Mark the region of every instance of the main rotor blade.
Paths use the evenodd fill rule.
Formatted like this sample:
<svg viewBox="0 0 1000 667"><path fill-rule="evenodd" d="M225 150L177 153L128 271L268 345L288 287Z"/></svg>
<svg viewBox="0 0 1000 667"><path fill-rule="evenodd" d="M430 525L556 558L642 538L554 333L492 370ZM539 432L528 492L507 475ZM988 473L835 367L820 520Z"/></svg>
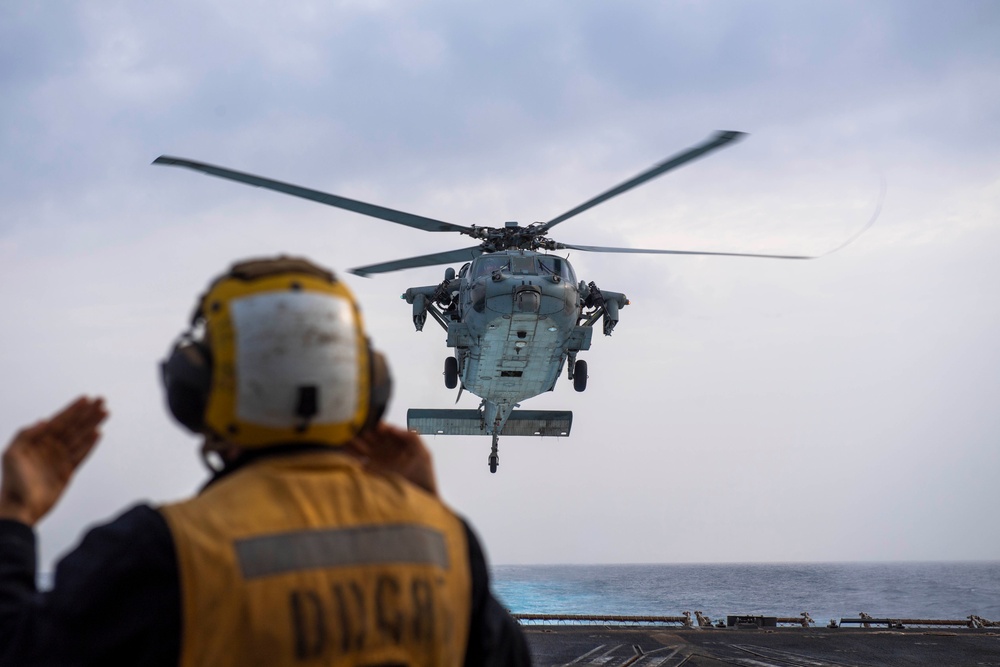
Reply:
<svg viewBox="0 0 1000 667"><path fill-rule="evenodd" d="M471 228L404 212L266 178L204 163L170 156L160 156L152 162L156 164L184 167L211 175L288 194L368 216L382 219L406 226L433 232L449 231L467 233L472 232Z"/></svg>
<svg viewBox="0 0 1000 667"><path fill-rule="evenodd" d="M622 248L595 246L587 246L559 243L554 244L556 249L573 249L591 252L620 253L649 254L698 255L748 257L780 259L795 259L804 260L820 258L837 252L851 244L865 232L872 227L880 215L887 189L886 181L883 177L880 184L880 190L875 209L872 215L863 227L833 249L817 255L807 256L739 253L650 249Z"/></svg>
<svg viewBox="0 0 1000 667"><path fill-rule="evenodd" d="M372 274L389 272L404 269L435 265L470 261L476 257L484 253L480 246L438 253L349 269L350 273L361 276L366 277Z"/></svg>
<svg viewBox="0 0 1000 667"><path fill-rule="evenodd" d="M660 175L745 136L744 132L730 131L718 131L708 140L668 159L652 168L561 215L543 224L540 229L544 232L562 222Z"/></svg>
<svg viewBox="0 0 1000 667"><path fill-rule="evenodd" d="M651 249L625 248L612 247L591 246L557 243L557 249L572 249L590 252L619 253L652 254L695 255L748 257L782 259L796 259L801 260L814 259L823 255L812 256L782 255L718 252Z"/></svg>

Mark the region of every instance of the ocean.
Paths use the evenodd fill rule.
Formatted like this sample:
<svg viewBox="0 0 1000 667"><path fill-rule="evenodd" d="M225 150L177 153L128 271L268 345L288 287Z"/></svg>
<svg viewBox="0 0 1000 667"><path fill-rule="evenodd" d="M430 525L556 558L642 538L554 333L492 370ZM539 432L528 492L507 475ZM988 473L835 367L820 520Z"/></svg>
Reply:
<svg viewBox="0 0 1000 667"><path fill-rule="evenodd" d="M715 621L729 614L748 614L795 617L807 611L818 625L824 625L831 619L856 618L862 611L874 617L936 619L963 619L973 614L991 620L1000 620L1000 562L897 563L686 564L640 565L500 565L492 567L493 592L510 611L517 613L636 615L679 615L685 611L701 611Z"/></svg>
<svg viewBox="0 0 1000 667"><path fill-rule="evenodd" d="M498 565L491 568L493 591L506 608L516 613L638 615L678 616L685 611L700 611L716 621L732 613L795 617L807 611L818 625L824 625L831 619L856 618L861 611L875 617L935 619L964 619L973 614L989 620L1000 621L1000 561L992 562L734 564L525 565ZM38 583L43 590L51 585L51 573L42 573Z"/></svg>

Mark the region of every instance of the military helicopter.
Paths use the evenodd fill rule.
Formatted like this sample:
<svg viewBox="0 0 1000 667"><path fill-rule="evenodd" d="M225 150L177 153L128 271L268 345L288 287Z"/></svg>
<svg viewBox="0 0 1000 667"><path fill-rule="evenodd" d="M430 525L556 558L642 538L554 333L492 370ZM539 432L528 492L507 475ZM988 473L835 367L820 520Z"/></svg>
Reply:
<svg viewBox="0 0 1000 667"><path fill-rule="evenodd" d="M458 272L448 267L440 284L410 288L401 296L411 305L415 330L422 331L428 315L447 332L447 344L455 353L444 361L444 383L450 389L466 390L482 399L476 410L409 409L408 427L421 433L493 436L488 466L493 474L499 465L498 444L500 435L568 436L572 423L571 411L517 410L521 401L552 390L565 367L576 392L587 389L587 362L576 356L590 348L594 323L602 319L603 334L610 337L619 320L619 310L630 303L625 294L599 288L595 282L578 281L569 260L551 251L576 250L591 252L729 256L803 260L819 256L778 255L590 246L562 243L546 237L553 227L597 205L684 164L744 137L744 132L719 131L701 143L679 153L615 187L546 222L534 222L525 227L507 221L502 227L464 226L399 211L266 178L177 157L159 156L153 164L177 166L280 192L429 232L456 232L481 241L475 246L355 268L350 273L362 276L433 265L463 263ZM874 222L874 216L867 226L831 253L850 243Z"/></svg>

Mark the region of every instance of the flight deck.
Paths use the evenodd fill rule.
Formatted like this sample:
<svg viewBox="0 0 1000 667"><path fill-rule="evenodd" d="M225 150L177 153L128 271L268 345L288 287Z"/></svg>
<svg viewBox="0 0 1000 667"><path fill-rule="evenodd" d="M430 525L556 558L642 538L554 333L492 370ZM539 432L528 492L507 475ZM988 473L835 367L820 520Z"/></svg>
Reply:
<svg viewBox="0 0 1000 667"><path fill-rule="evenodd" d="M723 627L673 627L661 625L591 625L542 624L523 626L537 667L560 665L616 667L887 667L926 665L954 667L1000 665L1000 628L915 627L911 628L877 627Z"/></svg>

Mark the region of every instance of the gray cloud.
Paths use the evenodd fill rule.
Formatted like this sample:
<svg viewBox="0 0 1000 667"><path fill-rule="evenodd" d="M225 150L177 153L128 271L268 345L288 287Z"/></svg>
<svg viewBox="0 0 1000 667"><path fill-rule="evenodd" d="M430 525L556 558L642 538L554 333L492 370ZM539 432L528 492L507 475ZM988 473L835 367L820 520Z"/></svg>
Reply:
<svg viewBox="0 0 1000 667"><path fill-rule="evenodd" d="M151 6L14 3L0 10L0 297L9 319L0 373L9 380L0 424L8 433L83 391L107 394L114 414L103 443L43 531L46 562L75 539L81 527L137 498L174 499L196 488L201 478L192 441L170 424L160 404L155 368L207 280L237 257L280 252L304 253L339 269L467 244L174 169L147 166L161 152L188 156L463 224L548 219L719 129L748 130L749 139L559 226L556 238L575 243L761 252L823 252L858 230L874 209L881 177L889 184L882 215L874 229L841 253L808 263L571 254L578 275L633 298L614 337L594 340L589 391L575 395L564 381L530 407L575 410L574 434L564 441L503 439L501 473L486 472L487 441L431 438L445 495L479 527L496 562L542 562L996 558L1000 536L983 528L982 512L997 503L998 312L993 295L1000 191L997 9L995 3L554 3L476 4L347 2L248 7L235 1ZM361 297L373 336L394 362L400 384L390 417L402 422L407 406L448 407L455 397L438 384L445 349L439 332L413 333L397 295L408 286L441 280L436 268L349 282Z"/></svg>

